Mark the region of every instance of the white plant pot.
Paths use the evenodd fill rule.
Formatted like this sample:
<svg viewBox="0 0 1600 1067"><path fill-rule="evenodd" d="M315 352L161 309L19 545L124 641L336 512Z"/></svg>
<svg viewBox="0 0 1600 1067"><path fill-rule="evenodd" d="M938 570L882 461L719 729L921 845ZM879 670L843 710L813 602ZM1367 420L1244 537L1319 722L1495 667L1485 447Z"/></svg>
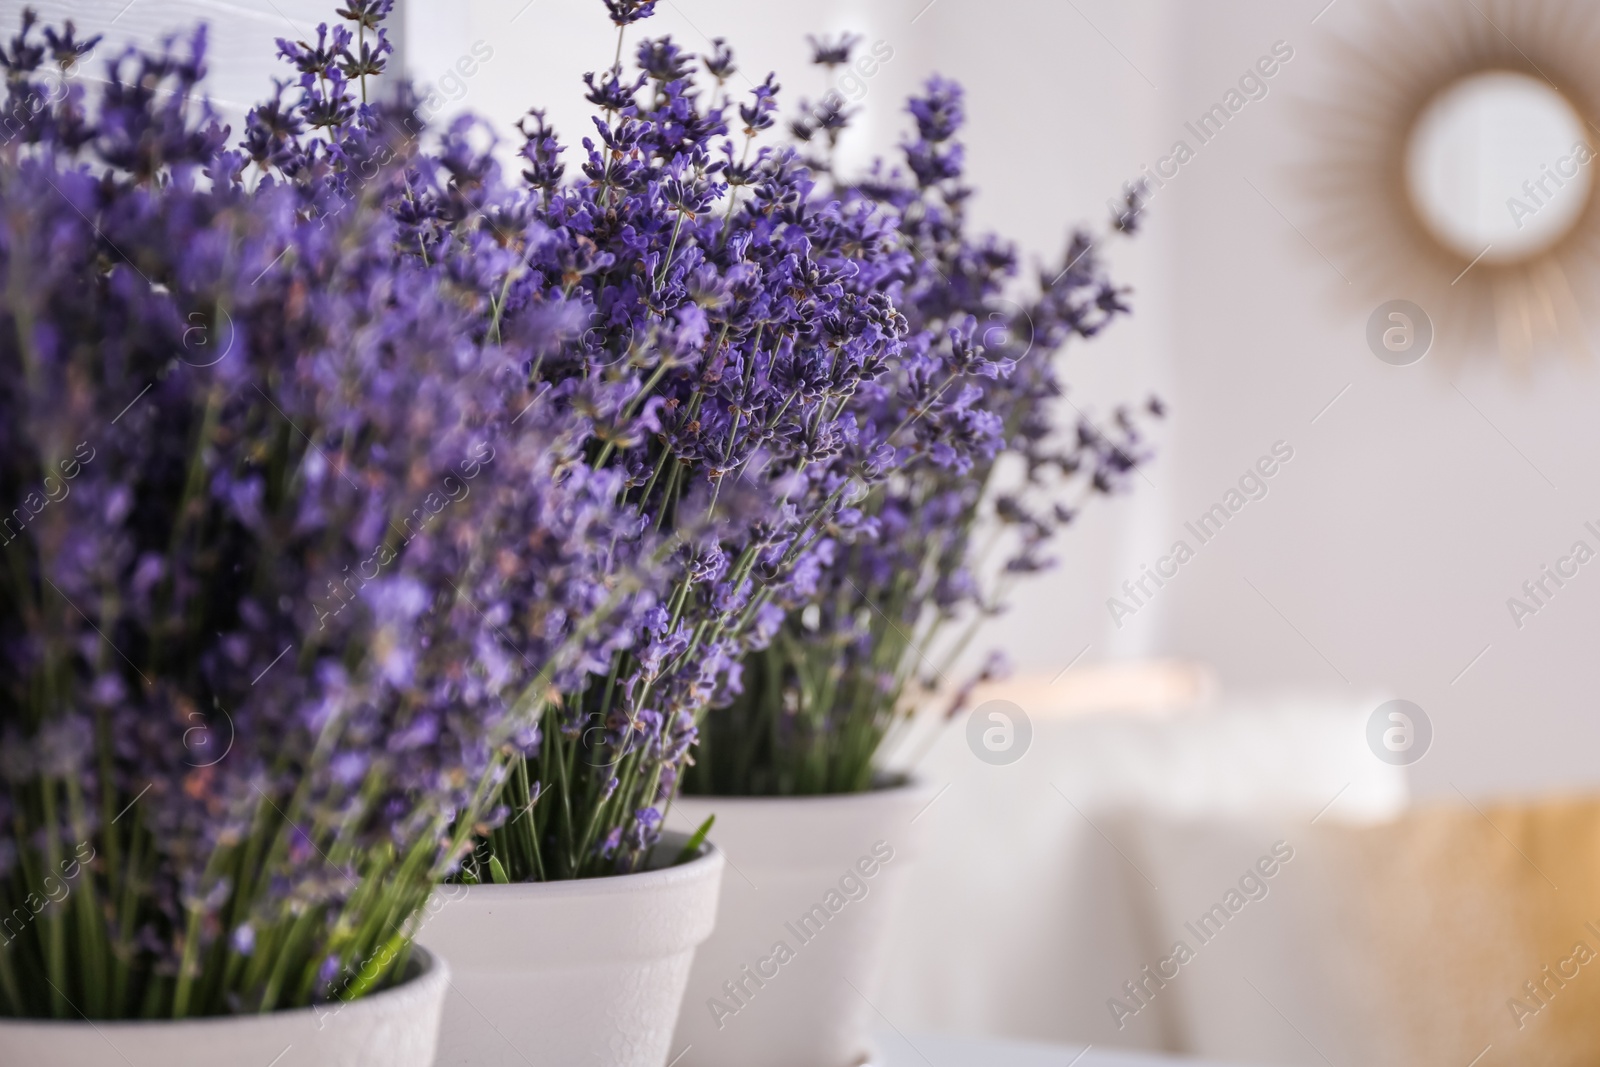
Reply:
<svg viewBox="0 0 1600 1067"><path fill-rule="evenodd" d="M867 793L793 798L679 797L668 815L674 828L697 826L709 815L717 816L710 836L728 856L717 928L697 954L673 1044L675 1054L688 1047L679 1067L855 1067L874 1058L869 1034L878 1017L874 1007L887 960L891 919L920 847L918 817L937 792L913 781Z"/></svg>
<svg viewBox="0 0 1600 1067"><path fill-rule="evenodd" d="M701 855L685 864L635 874L561 882L440 887L418 939L451 963L453 979L446 1002L438 1065L452 1067L663 1067L695 948L709 935L716 917L723 862L721 852L708 846ZM680 835L665 835L661 852L668 855L685 843Z"/></svg>
<svg viewBox="0 0 1600 1067"><path fill-rule="evenodd" d="M429 1067L434 1062L443 999L450 977L446 963L417 948L404 983L352 1002L246 1016L211 1017L174 1021L57 1021L0 1019L0 1064L35 1067L215 1067L238 1064L269 1067Z"/></svg>

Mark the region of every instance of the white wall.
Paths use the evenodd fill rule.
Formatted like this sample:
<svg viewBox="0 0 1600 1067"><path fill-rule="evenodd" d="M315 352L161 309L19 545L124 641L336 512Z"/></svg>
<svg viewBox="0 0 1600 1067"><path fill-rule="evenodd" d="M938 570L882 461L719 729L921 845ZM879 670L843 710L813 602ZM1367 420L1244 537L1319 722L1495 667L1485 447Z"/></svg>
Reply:
<svg viewBox="0 0 1600 1067"><path fill-rule="evenodd" d="M1461 368L1443 348L1409 369L1380 364L1363 339L1373 301L1301 237L1316 210L1298 174L1317 136L1303 104L1318 95L1334 35L1352 33L1373 5L1365 0L1319 0L1077 0L1073 3L941 1L919 23L928 56L970 85L973 120L971 161L979 218L1044 249L1061 217L1092 210L1108 188L1188 139L1198 154L1151 203L1147 233L1118 258L1139 288L1136 320L1080 354L1074 375L1100 397L1128 396L1150 381L1173 408L1158 460L1134 494L1083 529L1062 572L1033 586L1005 636L1024 665L1054 673L1091 640L1091 657L1160 651L1213 663L1227 689L1322 687L1337 695L1385 691L1419 702L1434 720L1434 748L1411 772L1419 793L1455 797L1592 786L1600 721L1591 713L1600 583L1583 574L1518 631L1505 602L1600 517L1600 474L1594 466L1600 381L1593 363L1550 362L1521 377L1479 352ZM1180 537L1199 545L1181 526L1216 502L1278 440L1295 448L1263 500L1250 504L1120 631L1111 625L1103 600ZM1184 130L1280 39L1296 50L1261 101L1253 102L1209 145Z"/></svg>
<svg viewBox="0 0 1600 1067"><path fill-rule="evenodd" d="M33 7L47 24L73 19L81 38L103 33L104 40L81 74L88 80L104 79L104 62L132 43L147 49L157 48L164 38L178 34L182 51L194 27L203 21L208 26L208 90L215 106L237 134L247 108L269 94L273 77L292 81L295 72L276 58L275 38L314 39L318 21L331 21L337 3L327 0L27 0L0 0L0 31L7 41L14 35L23 7Z"/></svg>
<svg viewBox="0 0 1600 1067"><path fill-rule="evenodd" d="M1582 522L1600 515L1594 410L1600 394L1595 365L1550 362L1524 380L1483 356L1453 374L1445 350L1410 368L1387 367L1367 350L1363 328L1377 301L1347 302L1352 287L1294 230L1314 213L1292 169L1316 136L1293 96L1316 94L1317 64L1326 58L1332 34L1349 31L1364 13L1361 0L1345 0L1312 25L1325 0L1172 4L1169 25L1177 41L1167 109L1169 130L1203 110L1275 39L1289 40L1298 52L1269 99L1250 106L1171 188L1173 299L1165 310L1175 347L1177 425L1166 468L1180 518L1192 517L1218 498L1252 459L1281 437L1297 450L1266 500L1249 506L1165 592L1171 610L1162 646L1215 663L1227 684L1323 683L1340 690L1387 689L1423 705L1435 724L1435 747L1412 771L1419 792L1455 796L1588 786L1598 778L1591 752L1600 734L1593 707L1595 614L1600 584L1582 575L1519 631L1505 605L1519 586L1583 535ZM1313 425L1312 420L1348 384L1350 390Z"/></svg>

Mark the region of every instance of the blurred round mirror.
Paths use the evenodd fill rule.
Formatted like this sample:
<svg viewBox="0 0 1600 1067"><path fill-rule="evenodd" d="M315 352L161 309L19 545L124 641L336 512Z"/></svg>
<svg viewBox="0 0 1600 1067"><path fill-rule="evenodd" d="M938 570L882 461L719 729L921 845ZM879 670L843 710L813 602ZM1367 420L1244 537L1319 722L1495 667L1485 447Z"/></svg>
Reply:
<svg viewBox="0 0 1600 1067"><path fill-rule="evenodd" d="M1547 82L1521 73L1490 71L1467 76L1444 88L1423 108L1410 132L1406 163L1406 179L1411 200L1423 224L1443 246L1470 260L1505 263L1529 259L1557 245L1582 216L1592 194L1594 154L1582 117L1567 99Z"/></svg>

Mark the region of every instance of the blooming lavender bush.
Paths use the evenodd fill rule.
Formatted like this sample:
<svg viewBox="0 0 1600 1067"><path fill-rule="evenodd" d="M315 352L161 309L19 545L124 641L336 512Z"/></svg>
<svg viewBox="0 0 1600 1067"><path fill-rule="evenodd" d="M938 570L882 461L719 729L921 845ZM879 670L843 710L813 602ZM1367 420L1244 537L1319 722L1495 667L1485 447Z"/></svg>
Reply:
<svg viewBox="0 0 1600 1067"><path fill-rule="evenodd" d="M1002 610L1009 579L1050 566L1044 550L1056 532L1074 519L1084 497L1114 493L1143 458L1136 415L1119 409L1103 431L1082 412L1061 424L1064 391L1055 358L1071 338L1092 339L1128 308L1100 265L1092 239L1081 231L1070 240L1062 267L1040 273L1037 293L1023 305L1005 297L1018 269L1014 249L991 236L969 236L964 212L971 190L962 183L962 94L958 85L935 76L909 105L917 133L903 145L904 168L876 165L862 181L834 180L847 204L868 203L896 222L895 244L904 250L888 290L910 321L905 356L892 373L862 387L851 400L864 443L887 452L892 476L870 490L855 529L829 529L814 555L815 571L804 586L790 586L792 613L771 644L746 658L744 691L706 718L692 791L727 795L808 794L862 791L873 787L885 738L906 718L908 690L917 682L929 692L945 679L936 657L949 663L964 650L978 622ZM850 116L836 108L798 118L790 127L812 155L813 168L831 171L832 147ZM984 521L1011 532L1013 553L987 583L972 539ZM815 61L825 67L848 61L850 39L817 43ZM1133 230L1139 206L1133 197L1113 229ZM972 682L960 687L949 714L960 711ZM946 641L951 624L964 624L964 632Z"/></svg>
<svg viewBox="0 0 1600 1067"><path fill-rule="evenodd" d="M510 880L563 878L636 869L656 840L707 710L741 691L740 661L777 632L787 604L809 590L827 549L826 530L851 530L865 519L856 501L885 474L895 435L862 426L854 398L863 386L896 371L909 325L886 293L904 264L893 213L865 199L821 191L796 151L762 142L775 121L778 86L770 76L738 102L729 86L736 60L722 41L698 58L666 38L640 40L623 65L625 33L650 14L651 4L607 3L618 32L618 63L587 78L587 98L599 112L571 175L561 142L537 109L522 121L521 176L508 186L473 122L460 120L408 163L405 180L386 194L400 229L402 254L445 268L482 312L478 335L518 345L557 319L575 326L524 366L526 392L583 423L590 467L619 480L618 505L638 511L673 547L663 599L585 684L561 688L545 705L540 744L514 772L503 796L513 815L489 833L483 867ZM258 112L250 134L259 160L288 179L316 171L306 161L338 153L274 131L283 125L275 112ZM327 64L314 50L286 46L285 53L310 78ZM291 112L305 128L321 84L307 83L307 101Z"/></svg>
<svg viewBox="0 0 1600 1067"><path fill-rule="evenodd" d="M408 149L391 112L359 101L387 50L372 8L355 2L346 14L370 31L355 49L339 31L322 41L332 65L305 73L302 108L257 109L239 151L198 96L205 41L113 58L97 101L77 87L32 110L0 157L0 753L0 1014L68 1018L175 1017L257 1011L354 998L400 973L417 909L502 813L493 804L510 768L541 747L536 715L555 691L581 692L584 677L657 616L654 535L626 497L627 471L590 462L593 421L549 391L529 396L525 372L566 329L559 307L522 316L517 340L485 337L473 279L455 262L396 253L409 234L387 200ZM39 99L34 83L50 66L71 67L92 46L67 27L38 34L31 13L1 54L12 102ZM294 156L284 147L307 123L321 146Z"/></svg>

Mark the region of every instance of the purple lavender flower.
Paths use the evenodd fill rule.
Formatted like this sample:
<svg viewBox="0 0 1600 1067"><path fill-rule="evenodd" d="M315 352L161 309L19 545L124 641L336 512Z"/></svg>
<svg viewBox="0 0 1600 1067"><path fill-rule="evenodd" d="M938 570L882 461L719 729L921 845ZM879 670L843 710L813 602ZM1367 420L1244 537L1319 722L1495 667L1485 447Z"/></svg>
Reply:
<svg viewBox="0 0 1600 1067"><path fill-rule="evenodd" d="M872 787L881 745L903 711L904 695L924 680L936 640L955 623L966 629L952 644L962 648L975 624L1003 609L1003 596L977 576L971 534L982 519L1010 528L1012 553L1002 567L1008 577L1047 568L1049 543L1079 510L1035 499L1062 494L1105 495L1119 491L1144 457L1140 422L1129 410L1116 411L1103 429L1085 417L1061 426L1055 406L1064 391L1052 358L1071 338L1090 339L1127 310L1122 292L1108 281L1087 235L1073 235L1064 267L1041 274L1038 297L1023 307L1003 295L1018 268L1012 248L991 237L972 237L966 231L960 131L964 110L960 86L936 76L908 106L916 134L903 144L904 169L877 164L863 181L838 183L843 210L870 205L894 230L877 238L893 250L883 284L909 322L904 351L885 373L860 382L844 406L873 477L856 506L837 512L823 539L798 560L780 602L791 614L771 617L744 657L744 691L705 716L696 763L685 784L696 792L740 794L851 792ZM1025 489L1001 494L990 485L999 458L1008 452L1021 460ZM796 119L802 141L828 126L815 110ZM814 42L819 64L849 53L846 43ZM1130 233L1138 205L1132 201L1118 228Z"/></svg>
<svg viewBox="0 0 1600 1067"><path fill-rule="evenodd" d="M652 16L655 8L655 0L603 0L614 24L623 27Z"/></svg>
<svg viewBox="0 0 1600 1067"><path fill-rule="evenodd" d="M858 34L845 33L836 38L808 36L807 40L811 44L813 53L812 63L832 69L849 63L853 49L863 38Z"/></svg>
<svg viewBox="0 0 1600 1067"><path fill-rule="evenodd" d="M447 137L438 157L422 158L390 105L361 102L362 83L388 50L381 23L388 3L355 0L340 26L282 50L301 72L298 98L258 106L234 150L197 93L205 56L203 33L158 54L125 53L109 61L107 84L92 103L76 89L31 117L0 161L0 268L15 281L0 304L0 774L0 911L24 907L44 872L77 879L77 889L19 935L0 961L0 1013L51 1017L172 1017L267 1010L370 991L404 962L383 950L505 807L495 801L514 755L543 750L537 719L554 692L579 691L658 620L659 561L671 554L627 495L620 465L588 463L597 423L554 388L530 389L528 367L588 346L563 334L576 301L523 309L512 330L494 329L480 289L518 260L491 229L470 255L439 236L483 218L471 183L478 160ZM12 94L35 94L46 62L69 66L83 51L69 29L39 40L27 15L22 33L1 50ZM429 214L401 215L409 186L438 191ZM617 422L653 426L645 403ZM530 215L512 243L543 238Z"/></svg>
<svg viewBox="0 0 1600 1067"><path fill-rule="evenodd" d="M452 279L482 316L478 335L520 344L555 315L580 326L544 334L537 353L520 367L526 397L578 426L562 469L594 486L605 507L633 508L641 526L630 537L657 531L669 547L659 610L617 629L581 672L553 679L537 751L508 782L504 803L532 815L490 833L490 846L514 879L567 877L633 869L657 840L658 823L631 814L654 807L662 784L679 782L705 712L741 691L744 652L771 642L782 607L816 582L815 551L830 529L862 521L846 496L883 476L881 428L865 426L853 399L889 374L905 356L908 321L888 294L905 269L892 215L818 191L813 173L791 149L755 143L773 124L778 86L771 76L738 104L741 136L729 136L731 53L718 44L702 67L669 37L638 42L635 73L617 66L587 77L588 99L598 109L571 176L559 161L564 147L537 109L522 123L521 184L506 185L493 161L447 130L439 150L414 157L389 204L405 233L401 253L429 263L458 264ZM592 779L563 786L579 815L569 821L548 797L562 767L592 767ZM649 4L609 4L619 27L648 15Z"/></svg>

